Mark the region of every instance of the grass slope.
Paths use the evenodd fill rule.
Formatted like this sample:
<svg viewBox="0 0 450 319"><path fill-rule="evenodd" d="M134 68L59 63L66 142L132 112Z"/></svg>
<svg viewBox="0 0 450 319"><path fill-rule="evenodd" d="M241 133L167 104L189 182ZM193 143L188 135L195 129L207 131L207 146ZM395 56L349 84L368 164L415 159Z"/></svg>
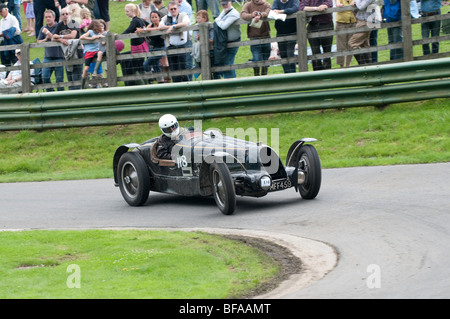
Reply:
<svg viewBox="0 0 450 319"><path fill-rule="evenodd" d="M244 117L225 118L206 120L201 123L203 129L214 128L219 129L225 134L228 127L237 132L239 127L250 133L249 128L258 133L257 139L278 149L280 156L284 159L290 146L295 140L305 137L313 137L319 140L313 144L318 150L324 168L442 162L450 160L450 128L449 124L450 102L447 98L430 101L392 105L382 111L369 107L337 110L313 111ZM102 178L112 178L112 160L115 150L119 145L132 142L141 143L152 137L160 135L159 127L154 123L144 124L50 130L41 132L29 131L0 132L0 182L10 182Z"/></svg>

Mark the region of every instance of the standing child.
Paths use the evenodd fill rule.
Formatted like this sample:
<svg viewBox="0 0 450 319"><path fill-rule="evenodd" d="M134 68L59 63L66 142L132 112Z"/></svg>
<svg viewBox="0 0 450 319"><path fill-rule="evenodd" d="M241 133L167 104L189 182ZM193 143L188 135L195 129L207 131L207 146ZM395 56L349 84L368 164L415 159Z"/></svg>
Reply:
<svg viewBox="0 0 450 319"><path fill-rule="evenodd" d="M200 48L200 31L198 30L194 30L193 33L193 37L195 41L193 45L193 49L192 54L191 54L198 67L201 67ZM205 10L199 10L196 14L196 16L197 24L204 23L208 23L209 21L209 16L207 11ZM214 36L214 30L212 27L209 31L208 38L210 46L208 47L212 47ZM210 65L213 66L214 60L214 51L210 49ZM195 75L196 79L199 75Z"/></svg>
<svg viewBox="0 0 450 319"><path fill-rule="evenodd" d="M105 39L99 43L99 49L102 53L102 58L106 57L106 39ZM97 19L103 24L104 28L103 36L105 36L105 38L108 33L107 28L107 23L102 19ZM104 77L102 65L101 63L97 71L97 77L100 78L104 78ZM97 63L91 62L91 64L88 72L92 74L93 74ZM95 87L100 88L101 86L105 87L109 87L107 83L102 84L98 83Z"/></svg>
<svg viewBox="0 0 450 319"><path fill-rule="evenodd" d="M30 32L29 33L29 36L35 36L35 22L34 7L33 0L27 0L27 4L25 12L25 17L27 21L27 27L26 31Z"/></svg>
<svg viewBox="0 0 450 319"><path fill-rule="evenodd" d="M92 61L97 57L95 68L92 76L96 77L99 66L100 67L103 55L103 52L99 50L100 42L93 42L89 43L84 43L84 47L83 54L84 52L85 65L82 76L82 88L85 88L85 86L89 68ZM104 25L101 21L97 20L93 20L90 24L86 33L83 34L80 38L80 40L94 40L99 39L104 37Z"/></svg>
<svg viewBox="0 0 450 319"><path fill-rule="evenodd" d="M80 29L82 34L87 32L89 26L92 21L91 15L89 9L85 8L82 8L80 11L80 17L82 21L80 25Z"/></svg>

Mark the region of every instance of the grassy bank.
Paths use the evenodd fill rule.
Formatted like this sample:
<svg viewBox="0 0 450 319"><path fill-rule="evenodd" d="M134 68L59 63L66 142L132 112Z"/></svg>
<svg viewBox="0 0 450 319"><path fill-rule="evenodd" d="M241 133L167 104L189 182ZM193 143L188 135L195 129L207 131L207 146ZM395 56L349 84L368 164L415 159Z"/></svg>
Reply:
<svg viewBox="0 0 450 319"><path fill-rule="evenodd" d="M274 276L278 270L278 265L268 256L261 251L238 241L198 232L194 233L134 230L115 231L109 230L89 230L87 231L38 231L0 232L0 249L2 256L0 263L1 274L0 287L0 299L76 299L107 298L120 299L124 298L177 299L215 298L219 299L238 297L256 288Z"/></svg>
<svg viewBox="0 0 450 319"><path fill-rule="evenodd" d="M440 99L423 102L407 103L392 105L382 111L371 107L348 109L291 113L206 120L201 123L203 129L216 128L225 133L227 128L248 130L253 127L258 134L258 138L270 145L279 144L279 154L283 160L292 142L302 137L313 137L319 140L314 144L318 151L324 168L422 163L443 162L450 160L450 129L448 124L450 116L450 99ZM152 137L160 135L159 127L154 123L143 124L51 130L40 132L32 131L0 132L0 182L106 178L112 178L112 160L115 149L121 144L133 142L141 143ZM267 129L268 137L264 138L263 129ZM180 123L186 125L194 123Z"/></svg>

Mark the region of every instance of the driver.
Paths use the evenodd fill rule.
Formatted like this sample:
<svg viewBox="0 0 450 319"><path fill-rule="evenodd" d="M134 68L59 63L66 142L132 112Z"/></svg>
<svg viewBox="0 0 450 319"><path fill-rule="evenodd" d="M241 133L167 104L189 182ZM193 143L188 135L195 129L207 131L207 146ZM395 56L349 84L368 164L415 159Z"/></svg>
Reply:
<svg viewBox="0 0 450 319"><path fill-rule="evenodd" d="M159 126L163 134L159 137L156 143L156 149L157 157L163 159L167 159L171 160L171 154L173 146L175 145L179 138L180 131L179 124L175 116L171 114L164 114L159 120Z"/></svg>

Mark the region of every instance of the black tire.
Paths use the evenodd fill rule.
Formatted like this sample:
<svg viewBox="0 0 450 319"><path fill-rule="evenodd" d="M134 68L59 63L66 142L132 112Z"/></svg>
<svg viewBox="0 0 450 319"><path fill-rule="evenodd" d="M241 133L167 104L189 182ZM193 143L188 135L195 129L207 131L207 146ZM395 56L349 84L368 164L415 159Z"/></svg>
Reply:
<svg viewBox="0 0 450 319"><path fill-rule="evenodd" d="M141 206L147 201L150 189L150 178L147 166L141 155L135 152L127 152L122 155L119 161L117 172L119 188L125 201L131 206Z"/></svg>
<svg viewBox="0 0 450 319"><path fill-rule="evenodd" d="M319 156L314 146L308 144L302 146L299 151L298 156L298 160L297 164L299 170L305 172L305 182L299 186L299 190L300 194L303 199L314 199L319 192L321 184L321 165Z"/></svg>
<svg viewBox="0 0 450 319"><path fill-rule="evenodd" d="M233 181L229 170L225 163L218 163L214 162L211 166L211 174L210 176L213 187L213 196L218 207L222 213L226 215L230 215L234 212L236 205L236 196Z"/></svg>

